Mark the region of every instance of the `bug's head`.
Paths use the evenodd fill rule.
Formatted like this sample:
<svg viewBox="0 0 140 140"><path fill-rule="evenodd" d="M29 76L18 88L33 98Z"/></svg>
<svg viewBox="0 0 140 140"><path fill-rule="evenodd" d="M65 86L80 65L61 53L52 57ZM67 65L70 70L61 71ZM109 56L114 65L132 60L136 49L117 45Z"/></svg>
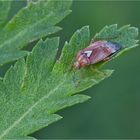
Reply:
<svg viewBox="0 0 140 140"><path fill-rule="evenodd" d="M88 57L85 53L80 51L77 55L76 60L74 64L74 68L79 69L88 65L89 65L90 61L89 63L89 58Z"/></svg>

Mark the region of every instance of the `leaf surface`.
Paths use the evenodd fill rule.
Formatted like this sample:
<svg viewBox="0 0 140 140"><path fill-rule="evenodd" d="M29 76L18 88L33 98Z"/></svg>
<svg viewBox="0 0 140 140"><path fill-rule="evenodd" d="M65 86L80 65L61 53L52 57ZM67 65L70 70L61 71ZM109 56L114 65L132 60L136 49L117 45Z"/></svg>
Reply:
<svg viewBox="0 0 140 140"><path fill-rule="evenodd" d="M11 2L13 1L8 0L10 1L5 1L1 0L0 3L0 29L4 26L8 17L9 11L11 7Z"/></svg>

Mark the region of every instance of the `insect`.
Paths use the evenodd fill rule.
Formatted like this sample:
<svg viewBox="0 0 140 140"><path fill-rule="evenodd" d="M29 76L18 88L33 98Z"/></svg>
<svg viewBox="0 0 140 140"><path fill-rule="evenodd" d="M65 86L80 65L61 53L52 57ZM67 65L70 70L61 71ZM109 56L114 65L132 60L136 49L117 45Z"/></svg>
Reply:
<svg viewBox="0 0 140 140"><path fill-rule="evenodd" d="M86 48L78 52L77 57L76 55L76 60L74 64L74 66L77 70L78 69L85 67L89 65L99 63L97 62L105 61L109 60L114 56L121 50L122 46L119 44L115 42L108 41L102 40L104 41L99 41L93 42Z"/></svg>

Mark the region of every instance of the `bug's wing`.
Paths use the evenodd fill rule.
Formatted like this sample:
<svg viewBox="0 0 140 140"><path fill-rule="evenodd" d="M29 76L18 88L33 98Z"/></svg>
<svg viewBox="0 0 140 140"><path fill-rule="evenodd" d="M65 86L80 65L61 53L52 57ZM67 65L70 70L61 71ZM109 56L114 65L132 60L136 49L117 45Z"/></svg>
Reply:
<svg viewBox="0 0 140 140"><path fill-rule="evenodd" d="M92 48L88 48L83 51L88 52L92 51L91 55L89 56L90 64L94 64L103 60L107 57L113 53L110 51L105 47L99 47L94 49Z"/></svg>

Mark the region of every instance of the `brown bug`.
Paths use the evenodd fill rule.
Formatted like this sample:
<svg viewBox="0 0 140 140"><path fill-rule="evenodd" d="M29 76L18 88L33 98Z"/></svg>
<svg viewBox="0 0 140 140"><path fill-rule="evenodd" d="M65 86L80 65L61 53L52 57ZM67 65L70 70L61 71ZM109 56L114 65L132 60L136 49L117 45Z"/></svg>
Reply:
<svg viewBox="0 0 140 140"><path fill-rule="evenodd" d="M103 40L105 41L99 41L93 42L86 48L78 52L77 57L76 55L76 60L74 64L74 67L77 69L79 69L87 66L93 64L95 64L102 61L106 61L110 59L120 51L122 47L121 45L115 42L107 41Z"/></svg>

